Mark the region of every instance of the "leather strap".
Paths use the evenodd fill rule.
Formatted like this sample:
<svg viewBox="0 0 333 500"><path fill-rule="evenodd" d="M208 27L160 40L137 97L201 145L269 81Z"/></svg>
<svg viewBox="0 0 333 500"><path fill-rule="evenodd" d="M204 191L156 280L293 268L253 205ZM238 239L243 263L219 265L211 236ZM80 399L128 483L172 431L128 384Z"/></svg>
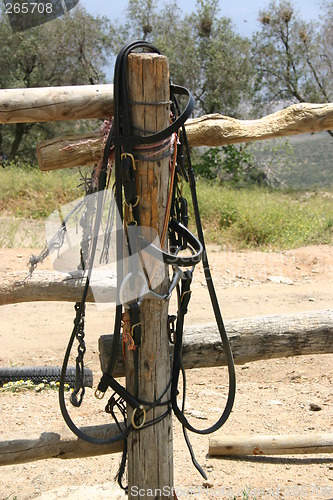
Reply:
<svg viewBox="0 0 333 500"><path fill-rule="evenodd" d="M180 235L175 241L182 241L181 249L188 245L192 251L192 256L182 256L162 251L140 236L138 246L142 251L146 251L155 258L175 267L193 267L202 259L205 276L217 324L227 359L229 375L229 391L226 406L219 420L207 429L197 429L190 424L184 415L184 411L178 407L177 400L179 376L182 370L185 383L185 373L182 362L182 344L185 318L191 294L190 287L192 279L191 269L183 272L181 289L178 293L179 310L176 329L172 380L171 385L171 402L174 413L185 428L200 434L208 434L220 428L227 419L232 409L235 395L235 371L231 352L209 267L197 199L195 184L195 178L190 159L189 149L184 124L194 108L194 101L188 90L180 86L170 85L171 97L177 109L177 118L163 131L147 136L136 136L132 133L128 101L126 61L130 52L137 49L160 52L147 42L137 41L123 47L116 59L114 85L114 124L107 139L103 157L103 163L99 181L99 192L91 253L92 256L86 282L76 316L73 330L64 359L59 391L60 405L66 423L77 436L89 442L97 444L106 444L125 439L134 426L129 424L124 432L110 439L98 439L89 437L76 426L69 415L64 400L64 386L67 365L88 292L94 256L96 252L98 230L100 225L103 205L103 192L106 182L108 160L110 147L114 144L115 150L116 204L121 217L117 219L117 288L118 292L112 351L107 369L97 389L104 392L109 385L136 410L140 409L142 404L147 404L148 410L159 404L169 404L160 402L170 386L168 383L161 396L155 402L142 402L134 395L129 394L112 376L120 340L122 309L119 299L120 286L123 281L122 259L124 243L122 233L122 187L125 186L125 199L131 204L135 199L135 176L129 161L133 146L140 144L151 144L164 139L181 128L180 142L185 145L188 163L187 173L181 164L180 168L189 181L198 236L197 238L180 222L172 218L169 225L169 230ZM180 112L175 94L186 95L188 99L184 112ZM139 224L138 213L135 218ZM134 311L136 318L139 311ZM164 415L168 414L168 409Z"/></svg>

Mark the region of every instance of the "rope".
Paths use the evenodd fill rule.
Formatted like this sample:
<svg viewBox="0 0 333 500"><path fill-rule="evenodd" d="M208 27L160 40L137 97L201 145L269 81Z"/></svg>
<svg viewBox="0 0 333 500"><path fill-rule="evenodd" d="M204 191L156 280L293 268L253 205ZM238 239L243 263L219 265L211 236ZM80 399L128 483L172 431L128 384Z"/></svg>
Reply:
<svg viewBox="0 0 333 500"><path fill-rule="evenodd" d="M177 134L174 134L174 151L173 162L170 161L170 179L169 183L167 203L164 220L163 226L160 238L160 244L162 249L163 249L168 229L171 209L171 205L173 196L174 181L176 169L177 151ZM156 261L153 270L149 279L149 289L155 276L158 263Z"/></svg>
<svg viewBox="0 0 333 500"><path fill-rule="evenodd" d="M173 136L171 137L159 142L155 143L151 145L139 145L133 148L134 153L137 160L143 161L147 161L156 162L161 160L167 157L172 155L173 151L173 142L172 140Z"/></svg>
<svg viewBox="0 0 333 500"><path fill-rule="evenodd" d="M136 350L137 346L136 346L132 335L131 334L131 323L128 311L125 311L122 316L122 338L123 356L124 362L126 357L125 352L125 344L129 344L128 346L128 350Z"/></svg>

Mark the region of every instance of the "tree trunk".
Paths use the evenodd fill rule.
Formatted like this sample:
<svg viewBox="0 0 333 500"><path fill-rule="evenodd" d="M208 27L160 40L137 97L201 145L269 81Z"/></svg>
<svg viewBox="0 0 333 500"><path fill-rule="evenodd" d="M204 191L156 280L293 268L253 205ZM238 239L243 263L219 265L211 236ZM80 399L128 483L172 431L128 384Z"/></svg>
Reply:
<svg viewBox="0 0 333 500"><path fill-rule="evenodd" d="M9 155L9 159L14 159L17 155L19 148L24 137L28 131L28 130L32 127L22 123L17 123L15 127L15 136L11 146L11 150Z"/></svg>

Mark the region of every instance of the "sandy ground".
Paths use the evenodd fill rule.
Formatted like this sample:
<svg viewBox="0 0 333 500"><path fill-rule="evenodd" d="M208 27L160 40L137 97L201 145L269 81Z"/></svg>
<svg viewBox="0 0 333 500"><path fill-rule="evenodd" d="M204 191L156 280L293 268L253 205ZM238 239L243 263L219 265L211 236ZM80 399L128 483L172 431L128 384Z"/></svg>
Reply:
<svg viewBox="0 0 333 500"><path fill-rule="evenodd" d="M209 257L224 319L329 309L332 309L333 246L314 246L280 253L268 252L233 252L209 246ZM256 362L237 367L237 389L236 402L231 416L220 433L225 436L264 434L297 434L307 436L331 431L333 422L333 355L325 354ZM182 434L180 425L174 421L174 462L175 484L178 498L226 498L288 498L333 499L333 457L327 454L218 458L208 456L209 436L190 436L198 460L208 474L208 481L203 480L192 465ZM53 459L19 465L2 467L0 471L0 499L35 499L79 499L120 498L122 493L113 481L119 464L119 454L68 461ZM0 366L60 365L73 324L73 304L33 302L0 307ZM1 434L17 438L46 431L61 432L65 425L60 414L56 391L36 393L30 391L17 394L0 393ZM218 417L226 398L226 372L224 368L190 370L188 374L188 414L196 426L206 426ZM94 380L98 383L99 369L97 340L100 335L112 331L113 310L99 311L93 303L87 306L87 365L94 371ZM187 324L206 323L212 321L207 291L201 269L197 270ZM0 248L0 271L24 270L32 250L16 248L9 250ZM81 425L97 424L105 421L105 415L89 392ZM46 269L51 265L47 262L39 269ZM317 405L321 410L312 411L313 405Z"/></svg>

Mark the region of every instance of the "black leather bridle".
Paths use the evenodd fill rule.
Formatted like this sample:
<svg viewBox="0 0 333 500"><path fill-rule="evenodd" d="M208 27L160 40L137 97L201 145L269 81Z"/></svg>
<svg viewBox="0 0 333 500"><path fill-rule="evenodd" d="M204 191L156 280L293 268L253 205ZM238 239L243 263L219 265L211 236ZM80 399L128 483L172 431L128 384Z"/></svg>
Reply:
<svg viewBox="0 0 333 500"><path fill-rule="evenodd" d="M230 415L234 403L236 383L233 359L212 279L206 251L197 198L194 172L192 168L184 124L193 111L194 101L188 90L182 87L170 84L170 100L173 113L172 122L166 129L151 135L140 136L133 134L131 123L127 83L127 58L130 53L137 50L159 53L158 49L144 41L135 41L121 49L116 61L114 79L114 121L105 146L102 165L98 180L96 216L92 240L91 257L81 301L77 304L73 330L65 354L60 385L59 397L61 411L68 426L78 437L95 444L106 444L126 439L129 433L156 423L157 419L147 420L145 415L158 404L167 408L158 421L170 413L171 408L183 427L185 438L189 446L193 462L205 478L205 474L195 459L185 429L200 434L206 434L214 432L222 426ZM94 258L96 251L99 230L102 214L103 200L107 179L108 160L111 147L114 147L115 165L115 194L118 211L121 216L118 222L116 250L117 260L117 300L112 348L107 368L103 374L97 388L96 395L103 395L110 386L114 393L111 405L120 399L132 407L135 416L117 435L107 439L99 439L90 436L77 427L71 418L66 407L64 392L66 370L73 344L82 325ZM174 339L174 348L171 378L166 384L165 391L154 401L141 401L137 394L132 394L113 377L113 373L120 341L123 309L120 292L124 279L122 263L125 242L129 248L129 253L133 252L127 236L123 236L123 201L132 208L136 231L135 251L139 252L144 249L153 258L173 267L174 273L170 288L170 293L159 297L162 301L167 299L173 289L177 288L178 310ZM229 392L223 413L215 424L206 429L198 429L191 425L184 414L186 377L182 359L182 348L184 329L184 321L191 295L191 284L194 267L201 260L203 267L211 302L227 361L229 377ZM185 199L176 200L176 194L173 192L173 204L168 225L169 251L164 251L145 240L138 230L140 226L140 218L136 190L136 174L133 159L135 147L139 145L152 145L169 138L174 133L178 134L179 146L176 166L177 174L189 182L198 237L191 233L187 226L187 208ZM140 306L141 298L126 305L129 314L134 342L139 346L141 333ZM80 405L84 394L84 389L80 383L70 398L75 407ZM177 400L180 374L183 380L183 403L180 409ZM188 102L181 113L176 95L186 96ZM190 255L180 253L183 248L190 249ZM187 156L187 170L184 166L183 153ZM131 223L126 230L131 232ZM170 399L165 399L171 391Z"/></svg>

